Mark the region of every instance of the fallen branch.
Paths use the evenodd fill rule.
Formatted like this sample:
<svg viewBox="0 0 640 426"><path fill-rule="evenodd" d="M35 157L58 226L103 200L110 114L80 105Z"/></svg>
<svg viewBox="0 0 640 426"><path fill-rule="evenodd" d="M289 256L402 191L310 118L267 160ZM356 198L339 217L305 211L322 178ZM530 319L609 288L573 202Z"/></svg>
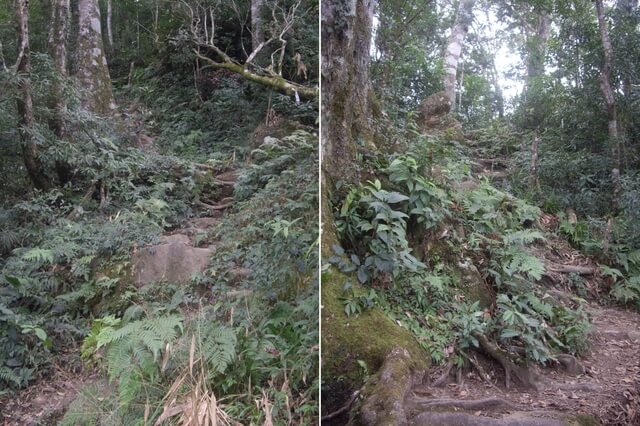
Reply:
<svg viewBox="0 0 640 426"><path fill-rule="evenodd" d="M223 210L229 208L235 203L231 202L223 204L213 205L205 203L200 201L198 204L204 207L214 211Z"/></svg>
<svg viewBox="0 0 640 426"><path fill-rule="evenodd" d="M321 418L321 422L324 422L335 418L341 415L349 410L359 395L360 393L359 391L355 391L347 403L337 410L329 414L324 416Z"/></svg>
<svg viewBox="0 0 640 426"><path fill-rule="evenodd" d="M547 262L546 266L549 271L561 273L575 273L581 275L592 275L597 274L599 270L597 267L593 267L577 265L564 265Z"/></svg>
<svg viewBox="0 0 640 426"><path fill-rule="evenodd" d="M278 75L261 75L251 71L241 64L230 60L227 60L228 56L223 56L224 62L218 62L208 57L201 54L195 49L196 57L209 64L202 69L209 67L220 69L226 69L240 75L245 79L267 86L291 96L298 94L301 98L312 100L317 100L319 93L318 88L304 86L287 80ZM220 54L219 50L216 50L216 53ZM208 45L204 47L212 47Z"/></svg>

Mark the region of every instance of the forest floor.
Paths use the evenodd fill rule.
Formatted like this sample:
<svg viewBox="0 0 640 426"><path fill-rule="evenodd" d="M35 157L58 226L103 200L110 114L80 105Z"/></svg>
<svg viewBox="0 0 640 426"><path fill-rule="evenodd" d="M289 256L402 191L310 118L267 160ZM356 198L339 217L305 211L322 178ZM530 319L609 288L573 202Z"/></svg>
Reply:
<svg viewBox="0 0 640 426"><path fill-rule="evenodd" d="M549 233L548 242L532 250L547 266L547 272L541 281L547 293L563 304L574 304L578 297L589 299L581 302L591 321L588 351L577 359L570 356L544 367L528 365L535 380L535 388L525 389L511 386L507 389L504 371L501 366L478 351L473 351L469 354L477 366L463 373L451 374L446 367L434 369L406 395L405 404L409 424L434 426L443 425L520 425L559 426L567 424L565 419L572 415L573 424L593 424L586 416L591 416L606 425L640 425L640 315L633 311L606 305L596 296L606 283L597 271L597 263L571 247L566 240ZM495 182L505 178L509 174L502 160L476 158L478 175L488 177ZM576 295L567 278L566 271L553 271L556 265L570 266L583 271L595 270L583 275L585 294ZM541 227L550 232L558 220L554 215L543 214Z"/></svg>

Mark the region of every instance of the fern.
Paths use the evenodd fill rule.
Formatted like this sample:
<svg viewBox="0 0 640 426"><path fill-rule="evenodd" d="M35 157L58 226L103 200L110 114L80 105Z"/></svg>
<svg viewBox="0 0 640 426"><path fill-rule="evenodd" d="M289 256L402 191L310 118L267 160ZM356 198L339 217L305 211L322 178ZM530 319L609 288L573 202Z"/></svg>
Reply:
<svg viewBox="0 0 640 426"><path fill-rule="evenodd" d="M508 276L512 277L518 274L527 274L532 279L536 281L540 280L545 270L543 263L535 256L521 250L509 249L502 260L502 269Z"/></svg>
<svg viewBox="0 0 640 426"><path fill-rule="evenodd" d="M54 255L52 250L41 249L36 247L25 252L22 256L23 259L27 261L37 263L38 267L43 266L47 264L52 264L54 261Z"/></svg>
<svg viewBox="0 0 640 426"><path fill-rule="evenodd" d="M2 366L0 366L0 382L5 382L12 383L16 386L21 386L22 382L21 378L10 368Z"/></svg>
<svg viewBox="0 0 640 426"><path fill-rule="evenodd" d="M504 244L507 245L512 244L516 244L525 245L530 244L535 241L546 241L546 239L541 232L534 230L529 229L525 229L507 234L503 237Z"/></svg>
<svg viewBox="0 0 640 426"><path fill-rule="evenodd" d="M202 338L201 348L200 349L209 367L213 372L222 374L232 362L236 356L236 352L237 340L236 335L233 329L213 323L208 325Z"/></svg>

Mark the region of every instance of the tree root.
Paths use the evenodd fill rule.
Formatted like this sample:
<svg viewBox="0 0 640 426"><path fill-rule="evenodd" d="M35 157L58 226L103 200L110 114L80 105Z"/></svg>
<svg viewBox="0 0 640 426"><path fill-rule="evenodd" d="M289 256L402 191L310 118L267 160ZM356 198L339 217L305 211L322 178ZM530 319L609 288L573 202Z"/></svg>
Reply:
<svg viewBox="0 0 640 426"><path fill-rule="evenodd" d="M363 392L366 396L360 410L360 423L366 426L381 425L407 425L407 414L405 410L405 399L417 378L421 379L424 373L423 371L415 371L415 364L407 350L403 348L394 348L387 356L381 368L375 377L370 379Z"/></svg>
<svg viewBox="0 0 640 426"><path fill-rule="evenodd" d="M324 422L335 418L343 414L349 410L359 395L360 393L359 391L355 391L347 403L337 410L329 414L324 416L321 418L321 422Z"/></svg>
<svg viewBox="0 0 640 426"><path fill-rule="evenodd" d="M484 410L490 408L501 408L512 409L516 408L513 403L502 398L491 397L482 399L474 400L444 399L418 400L416 402L417 408L454 408L466 410Z"/></svg>
<svg viewBox="0 0 640 426"><path fill-rule="evenodd" d="M500 363L505 372L505 386L508 390L511 385L511 380L513 376L521 386L525 388L538 390L539 386L534 373L527 368L516 364L516 362L507 352L500 348L495 344L489 341L485 335L475 331L473 335L478 341L482 350Z"/></svg>
<svg viewBox="0 0 640 426"><path fill-rule="evenodd" d="M433 387L438 387L442 386L446 382L449 377L451 370L453 366L453 361L449 361L449 362L446 366L444 372L430 385Z"/></svg>
<svg viewBox="0 0 640 426"><path fill-rule="evenodd" d="M493 383L488 375L484 370L477 360L472 356L468 356L467 358L476 371L483 381L489 385L494 389L499 392L501 393L504 392L500 389Z"/></svg>

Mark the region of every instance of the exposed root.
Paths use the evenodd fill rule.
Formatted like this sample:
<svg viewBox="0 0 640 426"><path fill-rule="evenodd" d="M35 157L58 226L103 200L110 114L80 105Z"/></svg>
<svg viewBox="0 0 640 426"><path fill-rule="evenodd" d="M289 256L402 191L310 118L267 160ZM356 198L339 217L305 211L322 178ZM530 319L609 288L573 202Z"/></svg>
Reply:
<svg viewBox="0 0 640 426"><path fill-rule="evenodd" d="M449 362L446 366L441 376L440 376L430 385L433 387L439 387L445 384L447 381L449 377L451 370L453 366L453 361L449 361Z"/></svg>
<svg viewBox="0 0 640 426"><path fill-rule="evenodd" d="M474 400L444 399L418 400L416 402L417 407L423 409L430 408L428 409L437 408L454 408L466 410L485 410L489 408L497 408L512 409L517 408L510 402L502 398L491 397L482 399Z"/></svg>
<svg viewBox="0 0 640 426"><path fill-rule="evenodd" d="M329 414L322 417L320 422L324 422L335 418L347 412L351 407L361 392L355 391L347 403L337 410Z"/></svg>
<svg viewBox="0 0 640 426"><path fill-rule="evenodd" d="M468 356L467 358L478 374L483 381L489 385L494 389L502 394L502 390L500 389L493 383L488 375L480 364L475 358L474 356Z"/></svg>
<svg viewBox="0 0 640 426"><path fill-rule="evenodd" d="M478 341L482 350L499 362L505 371L505 388L510 389L512 375L523 388L538 389L538 384L534 373L530 370L528 368L517 365L508 353L493 343L489 341L485 335L478 332L473 334Z"/></svg>

